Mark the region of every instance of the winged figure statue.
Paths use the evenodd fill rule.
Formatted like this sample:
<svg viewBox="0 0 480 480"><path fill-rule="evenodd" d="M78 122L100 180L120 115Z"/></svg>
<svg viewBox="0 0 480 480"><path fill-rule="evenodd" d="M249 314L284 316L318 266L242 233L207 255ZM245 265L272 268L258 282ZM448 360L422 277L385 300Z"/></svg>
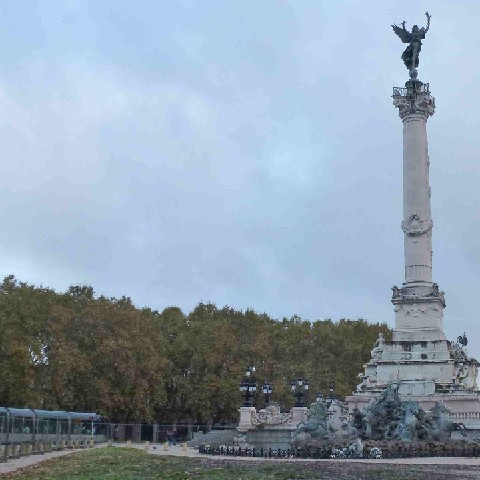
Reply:
<svg viewBox="0 0 480 480"><path fill-rule="evenodd" d="M457 343L458 343L463 346L466 347L468 343L468 340L466 336L465 331L463 335L464 336L461 336L457 337Z"/></svg>
<svg viewBox="0 0 480 480"><path fill-rule="evenodd" d="M409 44L403 53L401 58L408 69L411 72L415 71L419 64L419 54L421 50L422 41L429 29L431 16L427 11L425 14L427 18L427 23L426 27L419 28L417 25L414 25L410 33L405 27L406 21L401 22L402 28L394 24L392 26L396 35L398 35L402 42Z"/></svg>

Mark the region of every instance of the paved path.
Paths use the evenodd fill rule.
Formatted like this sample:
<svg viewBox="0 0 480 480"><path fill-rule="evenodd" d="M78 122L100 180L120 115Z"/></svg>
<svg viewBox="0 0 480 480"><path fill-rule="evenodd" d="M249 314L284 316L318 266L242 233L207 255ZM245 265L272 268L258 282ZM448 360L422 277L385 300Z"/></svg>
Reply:
<svg viewBox="0 0 480 480"><path fill-rule="evenodd" d="M288 459L289 462L293 461L302 462L337 462L385 464L405 464L428 465L443 465L480 466L480 458L446 457L424 457L420 458L384 459ZM256 457L227 457L199 454L197 450L190 448L186 449L181 445L166 448L161 444L149 444L148 453L162 456L166 455L195 458L206 458L218 460L227 459L225 460L259 461L285 462L285 459L268 459ZM65 450L63 451L51 452L38 455L32 455L10 460L5 463L0 463L0 479L6 473L30 466L49 459L84 451L85 450ZM132 444L130 447L145 450L145 444ZM125 447L126 443L116 443L114 447ZM95 448L105 447L107 444L95 445Z"/></svg>
<svg viewBox="0 0 480 480"><path fill-rule="evenodd" d="M0 463L0 479L3 473L11 472L15 470L33 465L51 458L59 457L77 452L79 450L65 450L59 451L20 457L15 459L8 460L10 461L4 463Z"/></svg>
<svg viewBox="0 0 480 480"><path fill-rule="evenodd" d="M83 449L69 449L58 451L46 452L42 454L34 454L13 459L11 459L7 462L0 462L0 480L3 473L7 473L36 464L49 459L82 452L89 450L85 448ZM102 448L108 446L105 442L104 444L95 445L94 448ZM120 446L125 446L125 444L121 444Z"/></svg>

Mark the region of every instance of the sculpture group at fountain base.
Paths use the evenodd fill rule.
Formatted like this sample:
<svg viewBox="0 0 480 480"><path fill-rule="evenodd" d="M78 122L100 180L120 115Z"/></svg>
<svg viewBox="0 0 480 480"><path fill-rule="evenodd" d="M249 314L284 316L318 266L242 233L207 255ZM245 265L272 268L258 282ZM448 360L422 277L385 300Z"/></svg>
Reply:
<svg viewBox="0 0 480 480"><path fill-rule="evenodd" d="M243 434L236 437L236 446L255 455L259 454L266 455L273 450L287 452L294 457L328 458L393 458L405 456L432 456L439 455L462 456L471 456L480 454L480 439L468 438L464 424L452 421L450 409L440 402L434 403L428 411L413 399L403 400L399 392L400 383L392 382L378 395L372 398L369 404L362 409L358 406L350 413L348 404L338 400L322 399L312 404L310 408L302 407L303 422L292 422L292 418L300 419L299 412L280 413L279 404L273 404L267 410L256 413L252 406L249 429L241 429Z"/></svg>
<svg viewBox="0 0 480 480"><path fill-rule="evenodd" d="M450 420L463 425L469 437L480 437L480 395L477 389L476 380L478 368L477 360L469 356L465 346L467 341L465 336L458 338L456 343L440 338L434 341L410 340L404 339L405 333L395 329L393 341L387 342L380 336L371 353L371 359L365 366L365 371L359 375L361 381L354 394L346 398L351 414L356 407L363 409L393 381L397 384L399 396L402 400L416 402L426 411L432 410L439 401L448 407Z"/></svg>

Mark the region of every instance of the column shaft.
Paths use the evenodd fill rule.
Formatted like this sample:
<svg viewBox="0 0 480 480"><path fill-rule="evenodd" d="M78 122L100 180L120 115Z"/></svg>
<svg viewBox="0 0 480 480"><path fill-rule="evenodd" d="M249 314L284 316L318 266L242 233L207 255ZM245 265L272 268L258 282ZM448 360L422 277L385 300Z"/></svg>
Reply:
<svg viewBox="0 0 480 480"><path fill-rule="evenodd" d="M432 225L430 203L429 168L428 150L426 124L428 116L424 114L411 112L403 117L403 217L402 228L404 232L405 283L432 283L432 242L431 233Z"/></svg>

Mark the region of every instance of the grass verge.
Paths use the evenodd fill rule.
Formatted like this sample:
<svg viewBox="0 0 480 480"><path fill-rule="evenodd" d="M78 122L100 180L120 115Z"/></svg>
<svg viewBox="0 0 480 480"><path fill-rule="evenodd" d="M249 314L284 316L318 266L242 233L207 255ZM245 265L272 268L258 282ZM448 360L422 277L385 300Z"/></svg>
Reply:
<svg viewBox="0 0 480 480"><path fill-rule="evenodd" d="M441 467L433 465L392 465L366 464L346 462L301 462L285 461L273 462L263 461L259 462L212 458L206 459L150 455L141 450L122 448L100 448L53 459L1 476L5 479L28 480L183 480L191 479L206 480L318 480L424 480L429 477L438 480L458 478L460 479L479 478L468 474L479 474L478 468L475 472L457 467Z"/></svg>

